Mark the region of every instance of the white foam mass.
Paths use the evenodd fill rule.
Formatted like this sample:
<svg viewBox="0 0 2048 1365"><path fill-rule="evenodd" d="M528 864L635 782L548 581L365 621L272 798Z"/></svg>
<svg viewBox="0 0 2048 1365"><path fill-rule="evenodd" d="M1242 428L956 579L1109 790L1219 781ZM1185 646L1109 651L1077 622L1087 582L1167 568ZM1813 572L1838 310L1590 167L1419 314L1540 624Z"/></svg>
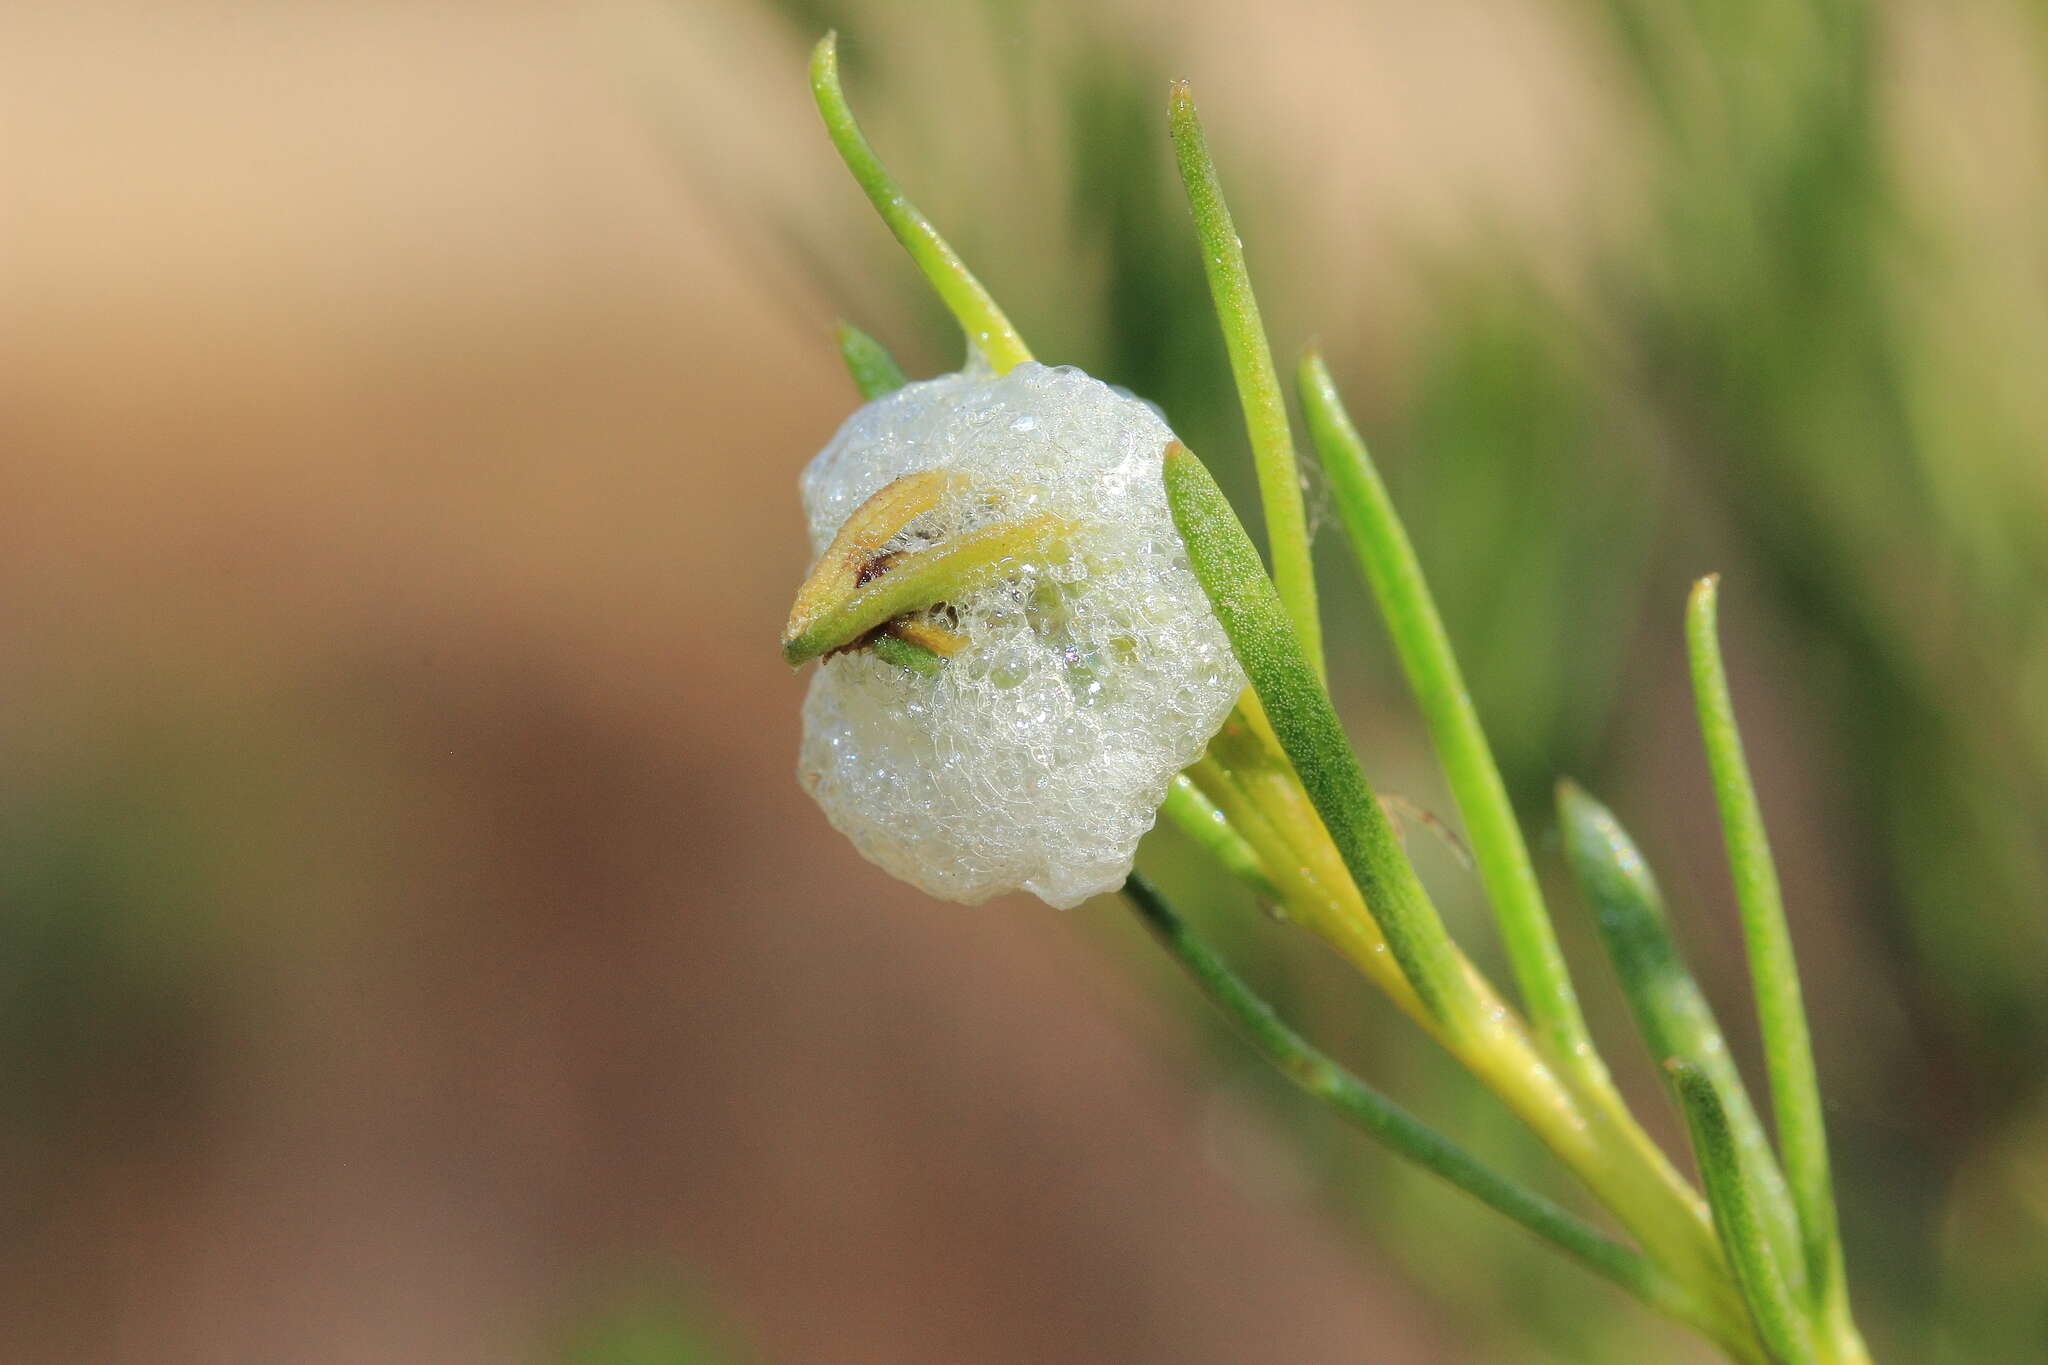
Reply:
<svg viewBox="0 0 2048 1365"><path fill-rule="evenodd" d="M821 553L850 513L891 480L927 469L957 470L956 491L891 544L908 549L987 522L1051 513L1073 523L1065 558L1032 566L934 610L931 620L965 637L965 645L928 678L858 650L828 657L816 670L805 705L799 775L832 822L869 859L935 897L969 903L1022 888L1063 909L1120 886L1175 774L1198 757L1244 687L1244 677L1193 573L1169 513L1160 470L1171 432L1152 407L1077 370L1026 363L1000 377L966 372L908 385L857 410L803 472L801 488L814 553Z"/></svg>

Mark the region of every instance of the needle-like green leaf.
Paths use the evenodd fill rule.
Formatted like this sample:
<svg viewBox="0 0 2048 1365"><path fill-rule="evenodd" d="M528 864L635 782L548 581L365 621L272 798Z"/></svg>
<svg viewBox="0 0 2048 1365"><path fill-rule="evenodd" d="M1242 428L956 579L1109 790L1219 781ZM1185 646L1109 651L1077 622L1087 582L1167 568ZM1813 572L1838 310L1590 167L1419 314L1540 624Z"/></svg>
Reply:
<svg viewBox="0 0 2048 1365"><path fill-rule="evenodd" d="M883 345L870 335L843 320L836 327L835 336L843 361L863 400L871 400L898 389L908 382L907 376Z"/></svg>
<svg viewBox="0 0 2048 1365"><path fill-rule="evenodd" d="M1810 1325L1791 1293L1763 1225L1753 1173L1749 1171L1731 1131L1728 1117L1713 1083L1699 1066L1675 1057L1665 1063L1686 1122L1721 1242L1761 1339L1780 1365L1817 1365Z"/></svg>
<svg viewBox="0 0 2048 1365"><path fill-rule="evenodd" d="M1687 603L1686 632L1696 704L1746 944L1784 1172L1800 1219L1810 1293L1832 1320L1847 1323L1846 1291L1819 1088L1793 949L1776 871L1737 725L1717 635L1717 575L1697 582Z"/></svg>
<svg viewBox="0 0 2048 1365"><path fill-rule="evenodd" d="M1382 481L1318 353L1311 349L1300 362L1298 388L1312 439L1330 483L1333 500L1381 612L1460 813L1526 1009L1554 1062L1604 1091L1611 1086L1588 1030L1515 813L1417 556Z"/></svg>
<svg viewBox="0 0 2048 1365"><path fill-rule="evenodd" d="M1168 123L1203 254L1204 266L1247 425L1273 563L1272 577L1304 654L1319 678L1324 668L1317 598L1299 469L1283 396L1243 253L1187 82L1179 81L1172 88Z"/></svg>
<svg viewBox="0 0 2048 1365"><path fill-rule="evenodd" d="M1473 1024L1479 1008L1455 947L1403 852L1343 733L1329 698L1296 637L1285 609L1241 523L1202 463L1177 441L1168 445L1164 463L1165 484L1174 522L1186 544L1192 564L1280 742L1402 970L1432 1016L1455 1034Z"/></svg>
<svg viewBox="0 0 2048 1365"><path fill-rule="evenodd" d="M855 120L841 85L837 66L836 33L827 33L814 50L810 70L814 96L832 141L867 197L967 334L970 343L999 375L1031 358L1031 353L991 295L929 221L904 194L877 157Z"/></svg>
<svg viewBox="0 0 2048 1365"><path fill-rule="evenodd" d="M1792 1293L1803 1298L1805 1277L1798 1221L1786 1185L1711 1007L1684 962L1673 939L1655 877L1628 835L1608 809L1568 780L1558 785L1558 814L1567 858L1653 1059L1681 1058L1697 1066L1713 1085L1754 1186L1759 1217Z"/></svg>
<svg viewBox="0 0 2048 1365"><path fill-rule="evenodd" d="M1254 1047L1296 1085L1387 1146L1550 1242L1662 1312L1684 1312L1685 1298L1676 1284L1638 1252L1607 1237L1548 1200L1495 1171L1356 1077L1296 1033L1200 938L1141 875L1131 875L1124 894L1151 931Z"/></svg>

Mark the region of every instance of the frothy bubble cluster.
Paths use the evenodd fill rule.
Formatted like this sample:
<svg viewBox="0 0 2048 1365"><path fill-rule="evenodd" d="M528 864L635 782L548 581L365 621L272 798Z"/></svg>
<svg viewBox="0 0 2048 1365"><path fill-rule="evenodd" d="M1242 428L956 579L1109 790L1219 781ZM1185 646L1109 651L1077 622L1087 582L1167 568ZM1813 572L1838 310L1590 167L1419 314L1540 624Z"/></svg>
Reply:
<svg viewBox="0 0 2048 1365"><path fill-rule="evenodd" d="M1176 772L1198 758L1245 681L1191 568L1167 507L1160 467L1171 432L1151 407L1077 370L1026 363L999 377L965 372L909 385L858 410L804 471L801 490L814 552L821 553L850 514L882 487L903 475L939 468L959 473L943 503L905 528L891 548L910 550L992 522L1051 513L1072 524L1062 553L930 611L930 622L964 637L965 644L928 678L858 650L829 657L816 670L805 705L800 777L832 822L866 857L933 896L966 903L1022 888L1063 909L1120 886Z"/></svg>

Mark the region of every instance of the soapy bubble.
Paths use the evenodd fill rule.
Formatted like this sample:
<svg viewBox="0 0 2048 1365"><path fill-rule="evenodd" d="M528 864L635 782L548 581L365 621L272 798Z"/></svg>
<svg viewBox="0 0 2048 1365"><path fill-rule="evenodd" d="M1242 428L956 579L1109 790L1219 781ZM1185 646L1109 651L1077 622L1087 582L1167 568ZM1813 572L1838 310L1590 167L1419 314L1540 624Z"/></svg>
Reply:
<svg viewBox="0 0 2048 1365"><path fill-rule="evenodd" d="M846 518L884 486L905 475L939 468L957 473L941 503L906 526L888 548L906 553L985 525L1050 514L1072 525L1058 553L1020 562L1014 572L924 614L965 641L931 677L889 664L865 649L835 654L819 664L806 701L799 775L834 824L872 861L935 897L969 903L1021 888L1063 908L1120 886L1175 774L1198 757L1246 682L1171 524L1160 470L1171 432L1154 408L1077 370L1026 363L999 377L971 371L908 385L859 409L806 468L800 485L814 553L822 553Z"/></svg>

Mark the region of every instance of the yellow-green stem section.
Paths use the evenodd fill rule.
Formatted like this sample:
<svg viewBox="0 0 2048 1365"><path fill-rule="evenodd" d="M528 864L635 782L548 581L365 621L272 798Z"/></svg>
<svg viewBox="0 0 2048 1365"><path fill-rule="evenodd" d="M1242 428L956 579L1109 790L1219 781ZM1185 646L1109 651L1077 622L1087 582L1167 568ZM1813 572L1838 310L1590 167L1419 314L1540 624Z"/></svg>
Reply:
<svg viewBox="0 0 2048 1365"><path fill-rule="evenodd" d="M999 375L1033 356L994 298L920 210L907 197L882 164L856 122L842 88L837 67L836 33L827 33L814 50L810 70L814 97L836 149L875 209L965 331L973 347Z"/></svg>
<svg viewBox="0 0 2048 1365"><path fill-rule="evenodd" d="M1535 1048L1522 1021L1470 962L1460 960L1476 1010L1453 1030L1435 1020L1412 989L1249 692L1188 775L1258 855L1286 918L1321 937L1501 1099L1617 1216L1646 1251L1700 1296L1690 1323L1744 1360L1760 1360L1743 1308L1721 1255L1704 1201L1682 1180L1631 1119L1619 1124L1600 1107L1588 1108Z"/></svg>

